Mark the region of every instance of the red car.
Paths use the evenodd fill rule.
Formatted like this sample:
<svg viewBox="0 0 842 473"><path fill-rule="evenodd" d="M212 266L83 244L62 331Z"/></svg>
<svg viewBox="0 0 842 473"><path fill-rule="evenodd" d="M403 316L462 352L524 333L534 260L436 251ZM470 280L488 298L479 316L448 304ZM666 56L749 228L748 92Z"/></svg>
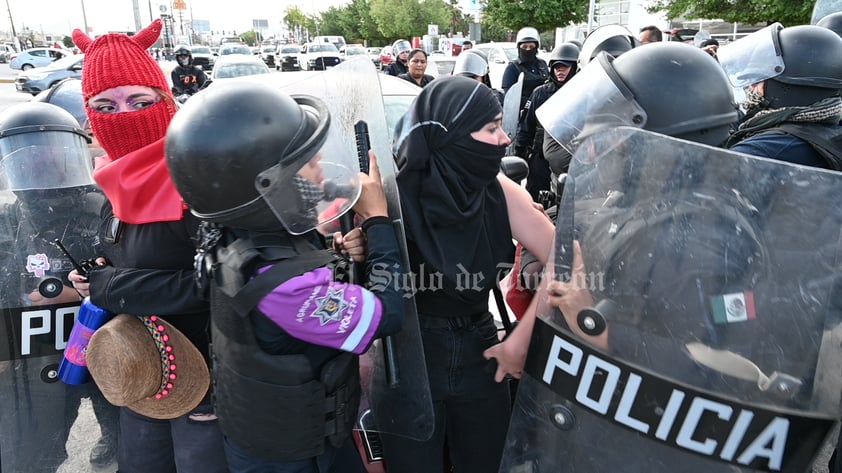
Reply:
<svg viewBox="0 0 842 473"><path fill-rule="evenodd" d="M381 70L384 69L391 64L394 60L392 53L392 46L386 46L381 49L380 55L380 66Z"/></svg>

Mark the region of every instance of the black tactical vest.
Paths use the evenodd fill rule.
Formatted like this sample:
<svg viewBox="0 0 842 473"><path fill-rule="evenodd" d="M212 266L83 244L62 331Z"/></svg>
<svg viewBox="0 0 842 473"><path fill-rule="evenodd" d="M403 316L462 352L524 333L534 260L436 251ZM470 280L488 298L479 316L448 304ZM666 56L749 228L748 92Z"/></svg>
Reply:
<svg viewBox="0 0 842 473"><path fill-rule="evenodd" d="M315 367L307 353L271 355L259 347L249 315L260 299L286 280L321 266L334 257L324 250L308 249L292 242L290 236L276 237L277 241L268 243L265 235L258 239L236 239L230 245L216 244L214 282L210 288L212 324L211 323L214 404L222 432L235 444L256 456L273 461L296 461L322 454L327 441L337 448L348 438L355 422L360 399L359 363L356 355L339 351L319 368ZM238 288L220 278L237 265L245 282ZM282 261L270 270L249 280L254 268L273 262ZM228 271L222 271L222 266L228 266Z"/></svg>

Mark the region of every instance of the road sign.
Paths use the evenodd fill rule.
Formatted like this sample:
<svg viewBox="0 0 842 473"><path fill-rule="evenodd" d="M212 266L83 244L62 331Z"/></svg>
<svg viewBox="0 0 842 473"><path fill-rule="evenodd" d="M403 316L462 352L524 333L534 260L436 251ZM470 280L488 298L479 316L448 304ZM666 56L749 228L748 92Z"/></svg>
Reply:
<svg viewBox="0 0 842 473"><path fill-rule="evenodd" d="M428 35L431 36L438 36L438 25L434 24L429 24L428 27Z"/></svg>

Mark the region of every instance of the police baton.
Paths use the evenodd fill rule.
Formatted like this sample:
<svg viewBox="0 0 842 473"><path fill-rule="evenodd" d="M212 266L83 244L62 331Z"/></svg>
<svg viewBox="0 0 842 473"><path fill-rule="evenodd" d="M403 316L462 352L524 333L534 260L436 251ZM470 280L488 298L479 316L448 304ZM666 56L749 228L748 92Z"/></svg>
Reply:
<svg viewBox="0 0 842 473"><path fill-rule="evenodd" d="M369 174L369 163L368 152L370 149L370 143L367 123L364 121L358 121L354 127L359 166L362 173ZM389 386L395 388L399 383L398 364L392 336L384 336L382 340L384 352L384 367L386 379ZM346 234L354 228L354 215L353 211L348 211L340 217L340 225L342 233ZM351 271L353 283L362 282L363 269L360 264L354 263Z"/></svg>

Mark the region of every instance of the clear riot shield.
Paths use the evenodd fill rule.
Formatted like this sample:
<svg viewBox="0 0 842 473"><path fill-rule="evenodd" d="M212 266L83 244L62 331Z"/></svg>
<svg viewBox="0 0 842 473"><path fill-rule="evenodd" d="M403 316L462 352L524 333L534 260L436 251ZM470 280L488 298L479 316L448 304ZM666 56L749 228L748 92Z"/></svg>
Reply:
<svg viewBox="0 0 842 473"><path fill-rule="evenodd" d="M842 235L842 174L743 155L629 128L613 128L582 139L571 167L559 211L553 278L587 288L594 302L587 307L566 306L563 314L543 297L513 412L501 472L689 472L810 471L810 465L835 419L840 417L841 370L840 239Z"/></svg>
<svg viewBox="0 0 842 473"><path fill-rule="evenodd" d="M377 340L360 361L364 397L361 404L361 414L366 431L385 432L418 440L427 440L433 433L433 409L414 298L407 298L405 305L405 317L402 331L391 337L392 354L387 356L384 340ZM342 125L341 132L350 152L357 155L354 125L361 120L367 123L371 148L375 151L389 206L389 212L402 247L405 267L408 267L408 255L406 251L398 190L395 178L396 168L392 157L391 146L377 70L366 57L345 61L337 67L282 88L289 94L308 94L324 99L331 112L331 117ZM386 279L392 284L403 284L401 274Z"/></svg>
<svg viewBox="0 0 842 473"><path fill-rule="evenodd" d="M830 14L842 11L842 0L817 0L814 6L811 18L810 24L814 25L818 23L821 19Z"/></svg>
<svg viewBox="0 0 842 473"><path fill-rule="evenodd" d="M102 439L104 444L116 445L118 409L108 403L93 383L72 386L58 380L58 367L81 302L78 294L66 278L74 266L53 242L58 238L76 259L95 257L95 244L104 197L94 190L90 174L90 158L85 149L74 151L72 157L48 147L30 147L2 157L0 184L0 326L0 472L52 473L58 471L89 472L109 465L91 461L92 448ZM25 168L41 174L60 173L67 184L72 182L73 187L42 189L33 186L9 191L13 166L17 173L17 184L29 181L18 174ZM30 163L23 168L11 165L14 161ZM39 169L35 164L49 162L48 169ZM111 470L116 469L116 459L110 459ZM60 185L61 179L52 179L53 184ZM74 171L70 168L78 165L84 166ZM81 157L88 161L86 169Z"/></svg>
<svg viewBox="0 0 842 473"><path fill-rule="evenodd" d="M507 90L504 98L502 126L504 130L512 141L507 150L507 155L512 155L521 111L521 99L524 77L522 72L518 77L518 81Z"/></svg>

